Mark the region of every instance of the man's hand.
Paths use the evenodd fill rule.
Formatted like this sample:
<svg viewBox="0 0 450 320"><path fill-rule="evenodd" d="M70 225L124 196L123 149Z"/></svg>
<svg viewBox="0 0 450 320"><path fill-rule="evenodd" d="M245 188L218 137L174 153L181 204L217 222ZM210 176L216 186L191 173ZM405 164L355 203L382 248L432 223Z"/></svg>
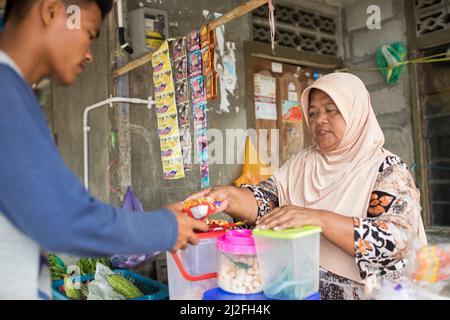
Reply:
<svg viewBox="0 0 450 320"><path fill-rule="evenodd" d="M189 217L182 212L183 206L183 202L178 202L178 203L167 205L166 208L172 211L177 218L178 226L178 238L175 247L171 250L174 251L181 249L185 249L188 244L197 245L199 241L193 230L197 230L207 232L209 228L207 224L199 220L194 219Z"/></svg>

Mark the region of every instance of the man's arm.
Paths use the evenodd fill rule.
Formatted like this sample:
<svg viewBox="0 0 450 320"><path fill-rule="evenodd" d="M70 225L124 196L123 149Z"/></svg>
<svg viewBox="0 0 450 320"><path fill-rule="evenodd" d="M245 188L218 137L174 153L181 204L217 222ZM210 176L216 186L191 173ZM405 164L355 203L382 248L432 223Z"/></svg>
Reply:
<svg viewBox="0 0 450 320"><path fill-rule="evenodd" d="M36 102L26 96L27 92L20 92L20 88L16 90L5 89L0 106L0 211L20 230L47 250L83 256L102 256L116 254L146 253L156 251L173 249L177 241L178 227L176 216L167 208L147 213L127 212L105 204L95 199L88 193L75 175L67 168L52 141L43 116Z"/></svg>

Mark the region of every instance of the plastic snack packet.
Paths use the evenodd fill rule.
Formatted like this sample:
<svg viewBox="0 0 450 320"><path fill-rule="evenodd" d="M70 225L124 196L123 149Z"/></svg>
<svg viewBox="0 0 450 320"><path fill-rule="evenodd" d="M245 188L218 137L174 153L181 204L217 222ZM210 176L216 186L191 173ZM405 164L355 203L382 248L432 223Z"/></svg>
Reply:
<svg viewBox="0 0 450 320"><path fill-rule="evenodd" d="M197 198L199 199L186 200L184 203L184 210L189 216L199 220L205 218L210 215L215 214L218 206L220 206L221 203L222 202L206 198Z"/></svg>

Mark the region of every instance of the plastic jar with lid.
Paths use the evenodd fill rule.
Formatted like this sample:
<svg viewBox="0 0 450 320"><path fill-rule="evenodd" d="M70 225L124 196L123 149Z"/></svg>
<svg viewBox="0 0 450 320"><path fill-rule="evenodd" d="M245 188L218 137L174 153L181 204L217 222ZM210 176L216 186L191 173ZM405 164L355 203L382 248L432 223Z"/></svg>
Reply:
<svg viewBox="0 0 450 320"><path fill-rule="evenodd" d="M219 287L224 291L236 294L253 294L262 292L262 283L256 253L255 245L251 230L232 230L217 239L217 245L219 258L218 261L218 270L217 274Z"/></svg>

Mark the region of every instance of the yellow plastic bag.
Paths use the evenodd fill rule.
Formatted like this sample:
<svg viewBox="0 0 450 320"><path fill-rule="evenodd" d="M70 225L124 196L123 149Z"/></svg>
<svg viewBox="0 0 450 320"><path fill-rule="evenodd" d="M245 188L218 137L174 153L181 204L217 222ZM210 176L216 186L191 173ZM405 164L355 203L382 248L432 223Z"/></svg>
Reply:
<svg viewBox="0 0 450 320"><path fill-rule="evenodd" d="M245 161L242 173L240 177L233 182L238 187L243 184L248 184L255 185L261 182L270 178L273 173L273 169L268 162L263 160L258 154L256 149L251 140L250 137L247 137L246 144Z"/></svg>

